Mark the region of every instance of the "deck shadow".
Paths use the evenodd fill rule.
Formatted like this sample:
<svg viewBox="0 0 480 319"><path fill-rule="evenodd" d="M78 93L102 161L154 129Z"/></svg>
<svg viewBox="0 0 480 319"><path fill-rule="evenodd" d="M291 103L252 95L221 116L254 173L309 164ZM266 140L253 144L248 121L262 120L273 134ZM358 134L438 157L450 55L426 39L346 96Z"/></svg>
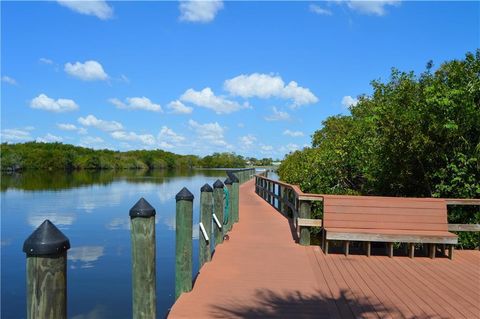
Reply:
<svg viewBox="0 0 480 319"><path fill-rule="evenodd" d="M258 289L255 293L255 305L243 305L237 301L233 301L226 306L221 306L213 305L210 314L213 318L304 318L357 318L374 317L383 317L391 315L397 311L396 309L387 307L383 304L374 304L365 298L356 298L349 292L345 290L340 291L340 294L337 299L326 295L323 291L318 291L313 295L307 295L297 290L284 294L280 294L268 289ZM430 317L421 317L425 319Z"/></svg>

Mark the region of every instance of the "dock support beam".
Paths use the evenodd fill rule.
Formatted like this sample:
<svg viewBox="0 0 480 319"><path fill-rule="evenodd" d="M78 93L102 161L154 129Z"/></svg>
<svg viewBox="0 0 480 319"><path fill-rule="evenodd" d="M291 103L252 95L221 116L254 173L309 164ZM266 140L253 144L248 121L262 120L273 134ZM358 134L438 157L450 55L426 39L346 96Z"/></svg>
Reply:
<svg viewBox="0 0 480 319"><path fill-rule="evenodd" d="M175 286L175 301L182 293L191 291L192 287L192 258L193 212L193 205L194 195L185 187L175 196L176 202L176 249Z"/></svg>
<svg viewBox="0 0 480 319"><path fill-rule="evenodd" d="M200 208L201 209L200 216L200 222L203 226L208 238L204 237L200 224L199 234L201 234L199 240L199 269L207 262L211 261L211 248L210 244L212 229L212 223L213 201L213 189L209 184L205 184L205 185L201 187Z"/></svg>
<svg viewBox="0 0 480 319"><path fill-rule="evenodd" d="M214 205L214 214L218 221L220 226L215 222L214 227L214 231L215 247L220 244L223 243L224 229L223 225L224 203L223 197L224 191L223 192L224 184L218 179L213 185L214 191L213 189Z"/></svg>
<svg viewBox="0 0 480 319"><path fill-rule="evenodd" d="M23 250L26 254L27 310L27 319L44 318L56 318L63 319L67 318L67 251L70 247L69 239L52 223L47 219L24 241Z"/></svg>

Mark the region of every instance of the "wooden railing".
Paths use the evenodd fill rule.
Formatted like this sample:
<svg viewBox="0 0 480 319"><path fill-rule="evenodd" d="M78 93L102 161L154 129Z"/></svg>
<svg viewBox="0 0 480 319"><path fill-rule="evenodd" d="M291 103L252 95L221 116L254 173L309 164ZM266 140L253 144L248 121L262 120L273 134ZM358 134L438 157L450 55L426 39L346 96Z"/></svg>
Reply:
<svg viewBox="0 0 480 319"><path fill-rule="evenodd" d="M293 219L293 223L299 234L299 243L302 245L310 245L310 233L308 227L322 227L322 219L311 219L312 202L323 202L324 198L323 194L304 193L298 186L271 179L267 177L267 171L255 175L255 193L285 216ZM480 224L448 224L449 231L464 232L480 232ZM471 205L480 206L480 199L459 199L445 198L446 205L454 206L458 205L467 206Z"/></svg>

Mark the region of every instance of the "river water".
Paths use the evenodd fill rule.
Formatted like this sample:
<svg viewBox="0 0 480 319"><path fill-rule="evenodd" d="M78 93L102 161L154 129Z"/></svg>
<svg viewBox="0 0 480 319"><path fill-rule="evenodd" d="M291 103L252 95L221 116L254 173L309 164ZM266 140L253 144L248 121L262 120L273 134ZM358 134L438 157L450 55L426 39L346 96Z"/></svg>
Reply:
<svg viewBox="0 0 480 319"><path fill-rule="evenodd" d="M131 318L131 254L129 209L143 196L156 210L157 276L157 313L159 318L163 318L174 301L175 229L175 195L185 186L194 194L193 274L198 273L198 223L200 187L206 183L212 183L218 178L224 182L226 175L224 170L199 170L177 171L159 170L148 172L144 171L100 172L29 172L11 175L2 174L1 185L1 318L26 318L26 306L25 255L22 251L23 241L46 219L50 219L70 240L71 248L68 252L67 274L68 304L68 317L76 319Z"/></svg>

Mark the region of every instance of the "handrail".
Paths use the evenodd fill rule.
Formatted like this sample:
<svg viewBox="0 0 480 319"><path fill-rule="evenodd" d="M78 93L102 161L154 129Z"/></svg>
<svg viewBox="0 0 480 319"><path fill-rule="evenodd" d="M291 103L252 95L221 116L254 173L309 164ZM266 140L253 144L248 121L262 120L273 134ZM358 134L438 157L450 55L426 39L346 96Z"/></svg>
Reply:
<svg viewBox="0 0 480 319"><path fill-rule="evenodd" d="M322 223L316 219L310 219L311 209L310 204L315 201L322 202L327 198L339 196L352 197L352 195L338 195L322 194L304 193L299 186L276 180L267 177L267 171L255 174L255 192L285 216L290 211L292 215L295 228L302 234L302 228L309 227L322 227ZM430 198L436 199L444 200L446 205L476 205L480 206L480 199L465 199L445 198ZM479 224L449 224L449 230L454 231L479 231ZM428 200L429 198L417 198L420 200ZM275 198L277 201L278 207L275 206ZM373 197L380 197L378 196L370 196Z"/></svg>

